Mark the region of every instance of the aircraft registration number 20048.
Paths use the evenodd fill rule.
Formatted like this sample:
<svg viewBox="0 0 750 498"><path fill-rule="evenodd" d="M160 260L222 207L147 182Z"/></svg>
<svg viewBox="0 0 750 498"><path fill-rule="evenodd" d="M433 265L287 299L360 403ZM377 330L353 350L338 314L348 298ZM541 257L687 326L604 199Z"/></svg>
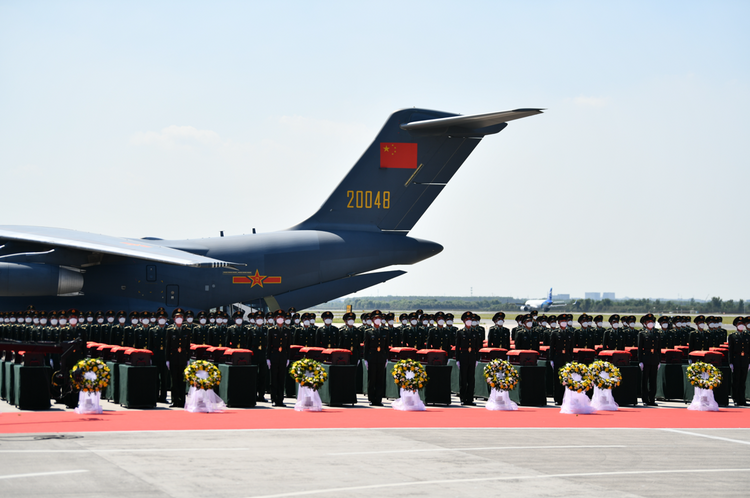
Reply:
<svg viewBox="0 0 750 498"><path fill-rule="evenodd" d="M347 208L362 209L369 209L373 208L382 209L390 209L390 191L357 191L349 190L346 192L348 201Z"/></svg>

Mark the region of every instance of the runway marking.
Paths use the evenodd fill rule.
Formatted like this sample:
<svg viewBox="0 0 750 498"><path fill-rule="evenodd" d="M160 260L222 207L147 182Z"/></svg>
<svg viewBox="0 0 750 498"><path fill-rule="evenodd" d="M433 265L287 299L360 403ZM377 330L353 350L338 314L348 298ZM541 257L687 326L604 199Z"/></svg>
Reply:
<svg viewBox="0 0 750 498"><path fill-rule="evenodd" d="M16 453L106 453L133 452L143 453L144 452L186 452L195 451L199 452L210 451L247 451L251 448L175 448L171 449L155 448L110 449L88 448L90 449L48 449L26 450L0 450L0 454Z"/></svg>
<svg viewBox="0 0 750 498"><path fill-rule="evenodd" d="M499 447L482 447L460 448L441 448L419 449L391 450L379 451L357 452L328 453L327 456L363 455L372 454L385 454L402 453L425 452L454 451L490 451L494 450L501 451L505 450L542 449L575 449L584 448L588 449L595 448L625 448L628 446L622 445L569 445L565 446L521 446Z"/></svg>
<svg viewBox="0 0 750 498"><path fill-rule="evenodd" d="M713 436L681 430L673 429L661 429L664 431L677 433L701 437L718 440L748 445L750 445L750 441L746 441L727 438L717 436Z"/></svg>
<svg viewBox="0 0 750 498"><path fill-rule="evenodd" d="M741 472L750 471L749 467L739 469L704 469L636 471L605 472L593 473L547 474L540 474L520 476L495 477L417 481L368 485L323 489L255 496L252 498L274 498L343 492L410 486L418 486L442 484L500 481L509 481L533 479L558 478L577 478L636 475L673 474L698 473Z"/></svg>
<svg viewBox="0 0 750 498"><path fill-rule="evenodd" d="M0 476L0 479L27 478L32 477L38 477L59 475L70 474L90 472L87 470L71 470L69 471L58 471L39 473L20 474Z"/></svg>

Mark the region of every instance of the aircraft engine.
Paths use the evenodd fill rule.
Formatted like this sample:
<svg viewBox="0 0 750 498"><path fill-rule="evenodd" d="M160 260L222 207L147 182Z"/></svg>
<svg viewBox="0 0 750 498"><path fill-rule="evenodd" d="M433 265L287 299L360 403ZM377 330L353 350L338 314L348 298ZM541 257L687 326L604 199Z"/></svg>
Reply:
<svg viewBox="0 0 750 498"><path fill-rule="evenodd" d="M50 296L55 296L79 292L83 288L84 280L82 274L56 265L51 265L28 263L0 263L0 296L5 297Z"/></svg>
<svg viewBox="0 0 750 498"><path fill-rule="evenodd" d="M520 311L529 311L528 307L524 305L520 307Z"/></svg>

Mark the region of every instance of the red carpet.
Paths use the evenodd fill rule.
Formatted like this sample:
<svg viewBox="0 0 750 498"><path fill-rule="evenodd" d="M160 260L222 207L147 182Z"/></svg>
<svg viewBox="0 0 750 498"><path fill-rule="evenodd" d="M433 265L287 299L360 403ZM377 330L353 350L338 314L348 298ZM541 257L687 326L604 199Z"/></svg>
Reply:
<svg viewBox="0 0 750 498"><path fill-rule="evenodd" d="M324 408L323 413L297 412L292 409L268 409L228 410L222 413L208 414L169 410L113 411L98 415L80 415L70 412L29 412L0 414L0 433L54 433L120 431L216 430L328 428L493 428L497 427L584 428L750 428L750 410L729 408L714 412L696 412L681 408L622 408L616 412L600 412L589 415L562 415L557 408L535 408L521 407L517 412L494 412L479 408L439 408L429 407L426 412L401 412L389 409L351 408Z"/></svg>

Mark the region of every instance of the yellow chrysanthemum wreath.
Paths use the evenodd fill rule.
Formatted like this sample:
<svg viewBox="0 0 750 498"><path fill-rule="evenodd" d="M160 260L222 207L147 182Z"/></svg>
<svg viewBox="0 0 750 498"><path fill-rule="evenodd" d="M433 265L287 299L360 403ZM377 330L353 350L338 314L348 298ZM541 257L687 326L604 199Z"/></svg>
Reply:
<svg viewBox="0 0 750 498"><path fill-rule="evenodd" d="M687 377L693 386L703 389L714 389L720 385L722 381L722 375L718 368L708 363L702 362L695 362L687 367Z"/></svg>
<svg viewBox="0 0 750 498"><path fill-rule="evenodd" d="M620 385L622 379L621 370L609 362L598 360L589 365L588 369L592 376L594 385L600 389L612 389Z"/></svg>
<svg viewBox="0 0 750 498"><path fill-rule="evenodd" d="M78 362L70 371L72 381L74 388L80 391L92 393L101 391L109 385L110 379L110 370L104 362L97 358L88 358ZM93 372L94 375L85 375Z"/></svg>
<svg viewBox="0 0 750 498"><path fill-rule="evenodd" d="M221 373L218 368L214 364L204 360L197 360L186 367L184 371L184 379L190 386L199 389L209 390L220 384L221 378ZM206 372L202 375L199 375L199 372Z"/></svg>
<svg viewBox="0 0 750 498"><path fill-rule="evenodd" d="M319 362L309 358L305 358L294 362L291 366L290 373L295 381L302 387L307 387L316 391L323 385L326 380L328 375Z"/></svg>
<svg viewBox="0 0 750 498"><path fill-rule="evenodd" d="M398 362L394 367L392 374L395 382L399 388L409 391L416 391L424 387L429 380L424 367L421 363L411 359L405 359ZM410 377L409 372L413 373Z"/></svg>
<svg viewBox="0 0 750 498"><path fill-rule="evenodd" d="M484 376L488 385L492 389L511 391L516 387L519 380L519 376L517 371L507 360L494 359L489 364L484 367Z"/></svg>
<svg viewBox="0 0 750 498"><path fill-rule="evenodd" d="M581 393L589 390L593 388L593 377L586 366L577 362L572 362L567 364L559 370L559 379L563 386L573 391ZM580 375L580 380L575 380L572 376L576 374Z"/></svg>

